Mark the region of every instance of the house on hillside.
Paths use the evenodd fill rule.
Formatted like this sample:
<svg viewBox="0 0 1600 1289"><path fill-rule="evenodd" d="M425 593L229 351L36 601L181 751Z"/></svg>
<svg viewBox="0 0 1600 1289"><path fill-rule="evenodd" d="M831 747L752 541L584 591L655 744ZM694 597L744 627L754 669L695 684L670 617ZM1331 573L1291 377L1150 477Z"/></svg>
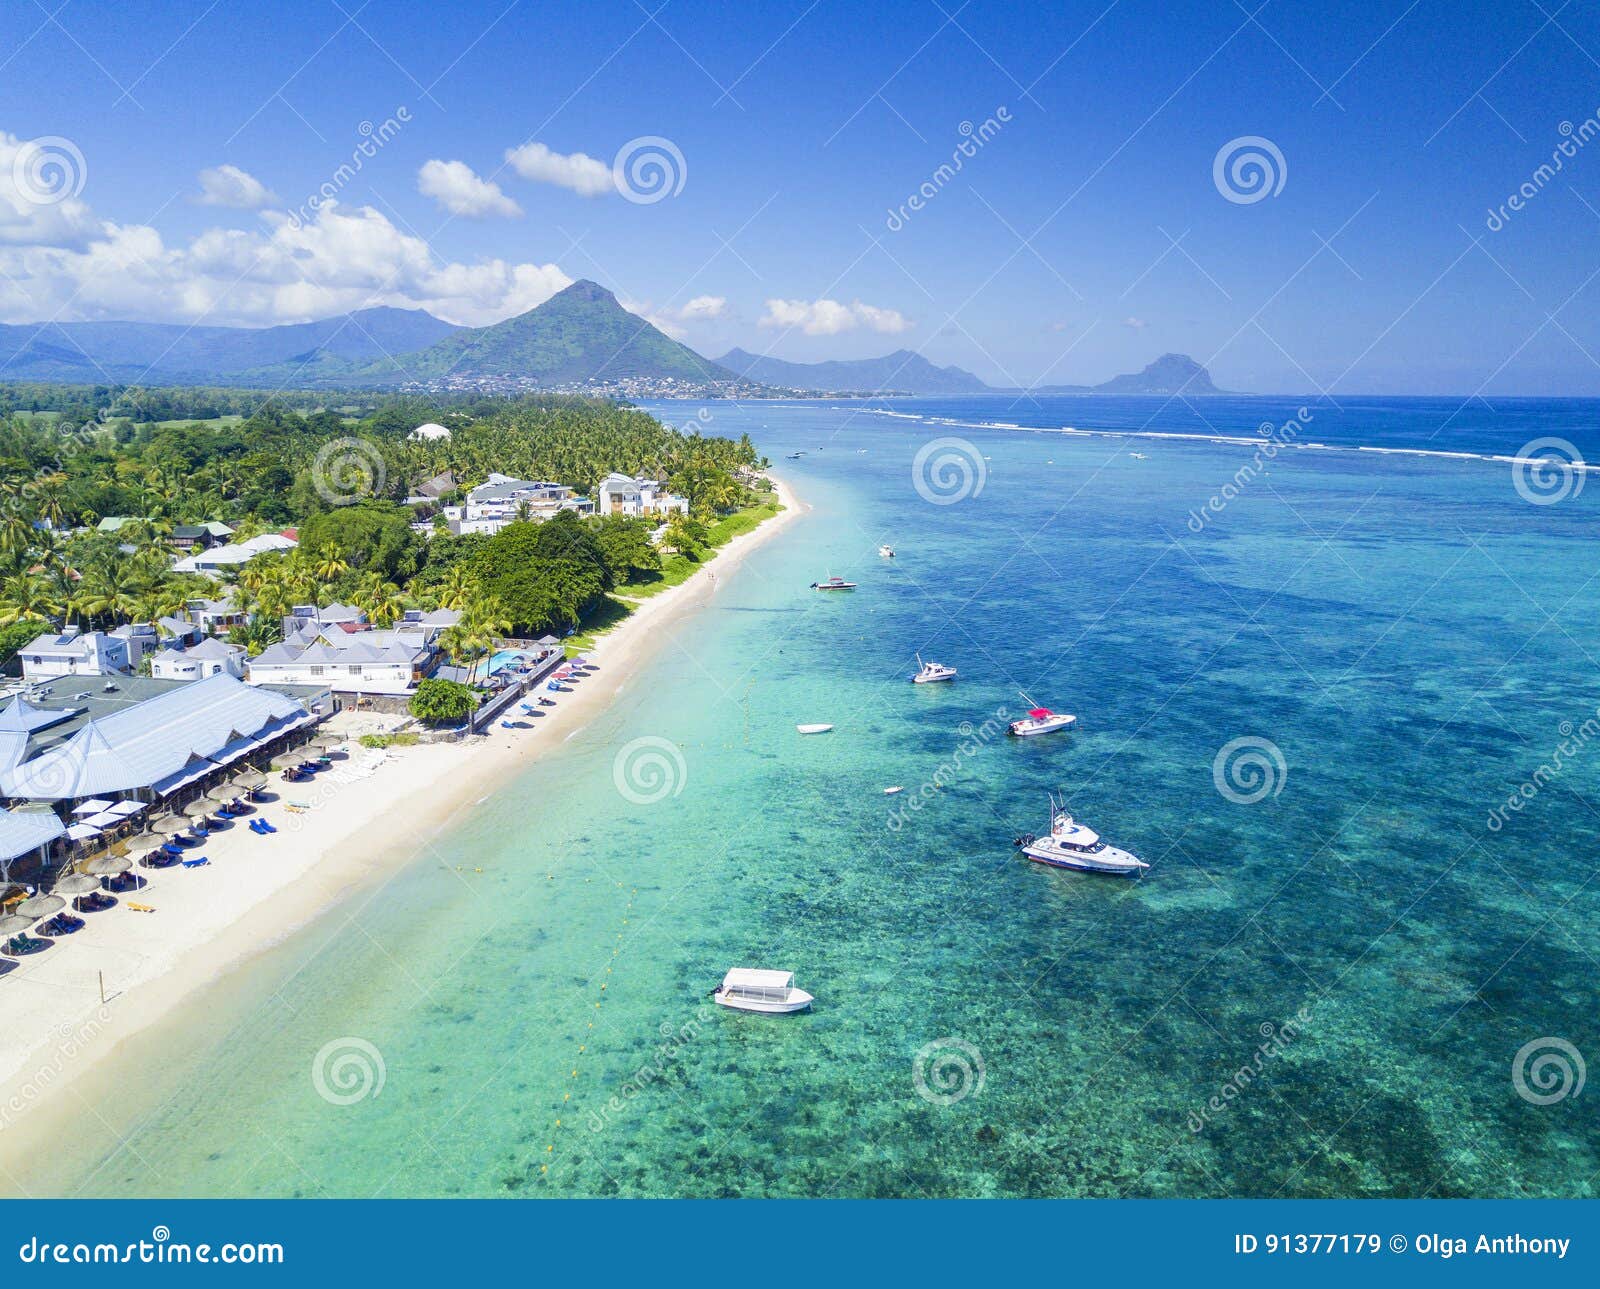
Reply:
<svg viewBox="0 0 1600 1289"><path fill-rule="evenodd" d="M196 550L172 565L175 572L215 574L226 568L242 566L262 554L295 549L298 544L290 529L280 533L269 533L238 543L231 543L204 550Z"/></svg>

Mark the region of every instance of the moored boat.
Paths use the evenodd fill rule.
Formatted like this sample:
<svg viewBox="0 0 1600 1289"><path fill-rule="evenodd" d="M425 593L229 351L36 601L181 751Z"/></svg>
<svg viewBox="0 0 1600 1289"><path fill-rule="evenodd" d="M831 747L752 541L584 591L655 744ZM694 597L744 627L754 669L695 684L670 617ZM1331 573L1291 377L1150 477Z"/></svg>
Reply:
<svg viewBox="0 0 1600 1289"><path fill-rule="evenodd" d="M886 544L882 544L878 549L879 556L885 558L895 558L895 552L893 546Z"/></svg>
<svg viewBox="0 0 1600 1289"><path fill-rule="evenodd" d="M722 1006L737 1010L768 1014L783 1014L806 1010L814 1000L812 995L793 986L793 972L757 969L732 969L726 974L722 983L712 994L713 1000Z"/></svg>
<svg viewBox="0 0 1600 1289"><path fill-rule="evenodd" d="M856 583L847 581L837 576L831 576L823 581L811 584L813 589L821 591L835 591L852 590L856 588Z"/></svg>
<svg viewBox="0 0 1600 1289"><path fill-rule="evenodd" d="M1055 713L1046 708L1036 707L1029 710L1027 717L1011 722L1008 728L1009 733L1014 736L1023 737L1053 732L1070 727L1076 722L1076 716L1069 714Z"/></svg>
<svg viewBox="0 0 1600 1289"><path fill-rule="evenodd" d="M1042 838L1027 834L1017 838L1015 843L1028 859L1051 867L1126 876L1139 876L1149 865L1129 852L1106 844L1094 830L1078 822L1052 798L1050 833Z"/></svg>
<svg viewBox="0 0 1600 1289"><path fill-rule="evenodd" d="M919 670L912 678L913 683L919 684L952 681L957 677L957 668L936 662L924 662L918 653Z"/></svg>
<svg viewBox="0 0 1600 1289"><path fill-rule="evenodd" d="M830 731L835 727L830 723L813 723L811 724L797 724L796 728L799 733L805 735L825 733Z"/></svg>

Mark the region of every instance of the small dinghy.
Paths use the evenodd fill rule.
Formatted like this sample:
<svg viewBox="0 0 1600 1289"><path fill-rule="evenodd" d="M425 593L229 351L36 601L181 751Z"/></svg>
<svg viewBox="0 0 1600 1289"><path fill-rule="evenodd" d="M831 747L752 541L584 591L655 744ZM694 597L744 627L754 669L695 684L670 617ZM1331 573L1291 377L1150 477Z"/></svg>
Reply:
<svg viewBox="0 0 1600 1289"><path fill-rule="evenodd" d="M904 791L903 786L898 785L883 788L883 795L891 796L896 795Z"/></svg>
<svg viewBox="0 0 1600 1289"><path fill-rule="evenodd" d="M798 724L796 728L798 732L803 735L818 734L832 731L834 727L831 723L814 723L812 724Z"/></svg>

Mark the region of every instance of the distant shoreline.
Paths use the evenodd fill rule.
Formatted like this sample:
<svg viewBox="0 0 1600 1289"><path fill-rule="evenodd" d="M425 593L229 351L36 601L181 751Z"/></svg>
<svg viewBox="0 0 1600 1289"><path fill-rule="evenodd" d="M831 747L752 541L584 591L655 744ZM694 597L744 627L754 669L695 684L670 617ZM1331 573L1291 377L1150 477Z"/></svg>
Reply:
<svg viewBox="0 0 1600 1289"><path fill-rule="evenodd" d="M752 550L770 541L809 508L774 477L782 511L714 551L684 582L630 605L630 613L585 650L598 667L527 730L492 729L469 744L429 744L394 749L369 778L340 782L339 768L358 766L372 755L354 744L323 782L269 789L277 799L257 811L279 829L277 836L261 838L236 825L203 847L212 865L191 872L163 870L138 898L158 911L140 917L121 907L88 917L86 928L59 942L31 969L1 981L8 1023L0 1033L0 1140L15 1163L0 1193L15 1192L21 1160L82 1126L82 1100L65 1094L84 1076L114 1058L121 1044L188 1002L203 988L410 866L461 814L533 762L574 738L627 686L674 626L708 604ZM364 719L356 712L333 718L354 739ZM313 808L297 815L285 808L292 800L309 800ZM107 1003L99 1002L99 973L103 973Z"/></svg>

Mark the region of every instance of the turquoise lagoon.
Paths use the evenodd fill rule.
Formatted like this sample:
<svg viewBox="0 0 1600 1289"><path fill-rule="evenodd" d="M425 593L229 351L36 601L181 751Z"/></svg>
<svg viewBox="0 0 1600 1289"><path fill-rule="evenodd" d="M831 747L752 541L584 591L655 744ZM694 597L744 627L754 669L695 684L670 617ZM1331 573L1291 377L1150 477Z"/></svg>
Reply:
<svg viewBox="0 0 1600 1289"><path fill-rule="evenodd" d="M1600 705L1599 482L1547 506L1526 501L1506 463L1286 450L1195 529L1190 519L1254 453L1217 441L1294 415L1281 400L1215 400L1196 411L1143 399L886 403L900 418L822 404L713 405L709 433L748 433L813 509L721 583L712 606L668 633L641 674L583 681L623 690L604 715L366 892L227 980L95 1074L96 1109L49 1159L7 1163L36 1191L83 1195L446 1196L1333 1196L1594 1195L1600 1158L1593 1092L1548 1101L1538 1050L1600 1055L1594 991L1600 947L1600 751L1578 750L1498 827L1491 816ZM1538 436L1592 437L1595 405L1536 401L1499 409L1372 399L1313 412L1298 440L1505 453ZM1138 883L1042 870L1013 854L1012 837L1043 826L1049 791L1153 867ZM730 965L785 966L820 1000L812 1014L781 1020L721 1013L705 996ZM957 437L981 492L933 505L914 485L916 454L935 437ZM1077 732L1017 743L993 732L1030 700L1078 714ZM982 427L981 422L1198 432L1200 441L1075 437ZM955 685L911 687L916 652L960 667ZM1241 738L1247 757L1226 797L1213 774L1219 750ZM819 596L806 588L829 572L861 583L854 595ZM831 736L798 738L807 721L833 721Z"/></svg>

